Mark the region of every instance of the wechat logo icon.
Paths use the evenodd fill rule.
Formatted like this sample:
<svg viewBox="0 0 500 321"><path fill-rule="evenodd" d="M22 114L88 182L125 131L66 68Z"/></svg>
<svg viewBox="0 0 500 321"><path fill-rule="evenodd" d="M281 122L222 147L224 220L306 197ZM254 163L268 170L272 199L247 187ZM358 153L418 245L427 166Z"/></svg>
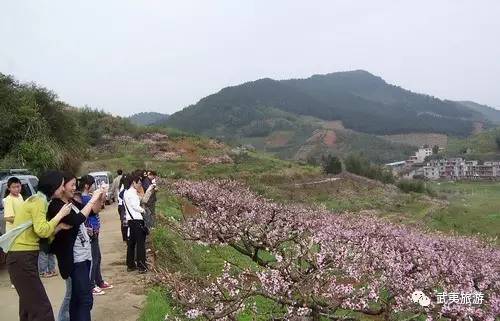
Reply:
<svg viewBox="0 0 500 321"><path fill-rule="evenodd" d="M418 303L420 305L424 307L426 307L430 305L430 298L423 293L422 291L416 290L411 294L411 298L414 303Z"/></svg>

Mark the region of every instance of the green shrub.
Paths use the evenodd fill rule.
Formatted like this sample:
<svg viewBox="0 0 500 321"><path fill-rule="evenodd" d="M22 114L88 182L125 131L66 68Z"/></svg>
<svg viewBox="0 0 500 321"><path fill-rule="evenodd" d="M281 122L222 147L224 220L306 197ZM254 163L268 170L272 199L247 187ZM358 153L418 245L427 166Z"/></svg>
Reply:
<svg viewBox="0 0 500 321"><path fill-rule="evenodd" d="M334 175L338 174L342 172L342 164L339 158L335 156L329 155L328 156L323 158L322 161L322 165L323 171L327 174L334 174Z"/></svg>
<svg viewBox="0 0 500 321"><path fill-rule="evenodd" d="M27 167L36 173L48 169L59 169L77 172L89 146L98 144L104 135L132 135L139 131L139 127L133 125L126 119L119 117L115 117L102 111L95 110L88 107L80 108L75 108L59 101L56 94L44 88L31 83L25 84L17 82L13 77L0 74L0 113L2 117L0 124L0 163L4 167Z"/></svg>
<svg viewBox="0 0 500 321"><path fill-rule="evenodd" d="M391 171L387 169L380 165L373 164L361 155L353 154L347 157L344 162L346 170L351 173L369 178L371 179L378 180L386 184L390 183L394 183L394 177Z"/></svg>
<svg viewBox="0 0 500 321"><path fill-rule="evenodd" d="M404 192L407 193L413 192L418 193L425 193L431 195L435 195L435 193L431 188L427 187L424 181L420 180L401 179L403 180L398 181L397 184L398 188Z"/></svg>

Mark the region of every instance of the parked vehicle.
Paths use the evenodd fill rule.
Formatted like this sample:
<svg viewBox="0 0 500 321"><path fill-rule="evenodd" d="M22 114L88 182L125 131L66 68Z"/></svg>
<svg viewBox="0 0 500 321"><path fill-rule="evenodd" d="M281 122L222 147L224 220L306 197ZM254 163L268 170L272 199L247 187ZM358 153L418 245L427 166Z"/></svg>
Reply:
<svg viewBox="0 0 500 321"><path fill-rule="evenodd" d="M21 194L25 200L32 195L36 193L38 184L38 177L29 174L29 171L22 169L11 169L9 170L0 170L0 198L2 199L7 196L8 192L7 187L7 182L9 178L14 176L20 179L22 185ZM5 229L4 214L3 202L0 201L0 234L5 233Z"/></svg>
<svg viewBox="0 0 500 321"><path fill-rule="evenodd" d="M99 172L93 172L89 173L89 175L94 177L95 181L95 186L96 190L102 183L108 184L111 188L111 186L113 180L113 176L111 172L107 171L103 171ZM112 196L113 198L113 192L110 187L107 193L106 198L106 205L110 205L113 201Z"/></svg>

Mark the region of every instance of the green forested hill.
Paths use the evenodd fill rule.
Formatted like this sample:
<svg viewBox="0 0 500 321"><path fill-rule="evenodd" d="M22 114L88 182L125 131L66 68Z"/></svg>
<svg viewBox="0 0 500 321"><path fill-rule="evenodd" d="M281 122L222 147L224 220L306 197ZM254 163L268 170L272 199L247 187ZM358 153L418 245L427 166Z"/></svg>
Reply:
<svg viewBox="0 0 500 321"><path fill-rule="evenodd" d="M419 94L388 84L381 78L362 70L347 72L341 72L324 75L316 75L306 79L287 80L282 82L292 86L320 100L339 112L339 117L344 123L346 127L363 132L381 134L392 134L422 132L444 133L452 135L465 136L471 133L473 120L485 121L486 119L483 114L455 102L435 98L427 95Z"/></svg>
<svg viewBox="0 0 500 321"><path fill-rule="evenodd" d="M305 158L331 152L342 155L348 152L363 152L372 160L379 162L401 160L410 153L410 149L406 146L386 142L372 136L408 133L436 133L465 138L472 134L479 122L485 128L493 126L492 115L500 115L500 111L478 108L473 108L469 105L415 93L387 83L381 78L361 70L347 72L341 72L324 75L315 75L306 79L295 79L278 81L267 78L225 88L170 116L163 124L172 127L200 134L218 137L228 142L250 143L256 147L286 158ZM337 139L331 144L311 144L320 135L335 135ZM341 121L341 128L335 128L323 133L317 132L325 129L324 124Z"/></svg>
<svg viewBox="0 0 500 321"><path fill-rule="evenodd" d="M430 96L419 94L388 84L380 78L365 71L352 71L313 76L309 78L278 81L270 79L263 79L223 89L219 92L202 99L196 104L188 107L172 115L165 123L171 126L200 133L211 133L216 132L233 136L239 128L259 119L267 119L268 108L273 108L297 115L313 116L325 120L341 120L346 128L372 134L390 134L424 132L440 133L465 137L472 133L475 122L479 121L488 124L487 115L456 102L438 99Z"/></svg>
<svg viewBox="0 0 500 321"><path fill-rule="evenodd" d="M486 117L485 118L494 123L500 125L500 110L494 108L489 106L480 104L470 101L458 101L458 103L482 114Z"/></svg>
<svg viewBox="0 0 500 321"><path fill-rule="evenodd" d="M14 78L0 73L0 167L26 167L36 172L50 168L68 169L75 171L85 156L88 146L97 144L104 135L134 134L139 130L127 120L117 117L89 108L75 108L57 99L56 94L46 89L33 84L25 84L17 82Z"/></svg>

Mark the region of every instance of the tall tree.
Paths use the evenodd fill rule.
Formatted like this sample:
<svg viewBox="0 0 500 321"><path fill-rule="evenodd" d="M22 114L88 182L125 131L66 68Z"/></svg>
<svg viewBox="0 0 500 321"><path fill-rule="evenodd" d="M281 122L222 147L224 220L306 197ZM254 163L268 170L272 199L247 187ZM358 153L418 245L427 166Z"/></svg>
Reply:
<svg viewBox="0 0 500 321"><path fill-rule="evenodd" d="M334 174L334 175L338 174L342 172L342 164L339 158L335 156L333 156L329 154L326 158L323 159L323 171L327 174Z"/></svg>

